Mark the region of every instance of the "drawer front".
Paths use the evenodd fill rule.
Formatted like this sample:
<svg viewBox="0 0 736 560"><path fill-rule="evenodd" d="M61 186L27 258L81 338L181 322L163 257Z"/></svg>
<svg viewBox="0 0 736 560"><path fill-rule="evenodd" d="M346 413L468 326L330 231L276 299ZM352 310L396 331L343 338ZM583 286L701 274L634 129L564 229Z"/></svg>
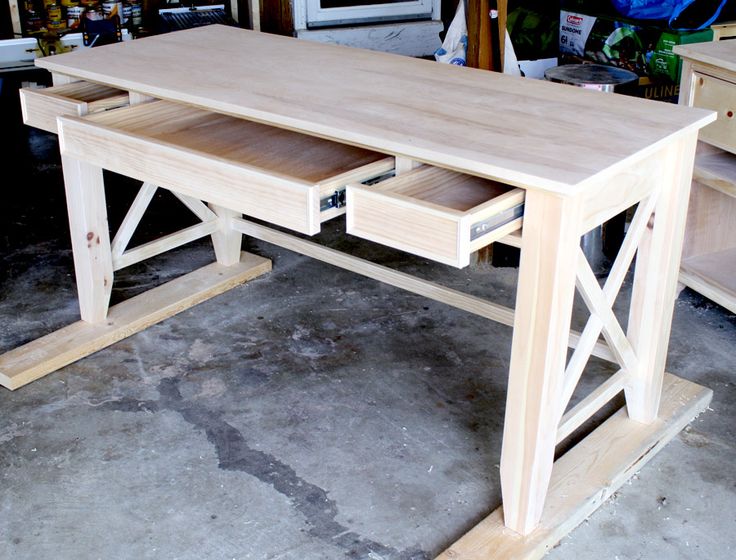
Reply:
<svg viewBox="0 0 736 560"><path fill-rule="evenodd" d="M320 231L321 222L344 211L342 190L347 182L366 180L393 169L393 158L346 147L318 139L194 108L162 101L153 102L80 118L59 118L60 147L62 154L143 181L231 209L251 217L313 236Z"/></svg>
<svg viewBox="0 0 736 560"><path fill-rule="evenodd" d="M524 193L522 189L503 187L488 190L488 198L481 201L487 181L436 168L425 167L382 183L378 189L361 185L349 185L347 189L347 232L354 235L423 257L460 268L468 266L471 253L521 228L523 211ZM453 192L468 194L468 183L478 186L479 192L470 196L472 207L462 210L452 203ZM463 194L458 194L456 202L462 203ZM423 197L430 190L432 197ZM421 192L426 184L426 193Z"/></svg>
<svg viewBox="0 0 736 560"><path fill-rule="evenodd" d="M84 82L73 83L44 89L21 89L20 93L23 122L28 125L50 132L57 133L57 116L79 116L128 105L129 97L126 92L105 86Z"/></svg>
<svg viewBox="0 0 736 560"><path fill-rule="evenodd" d="M718 119L700 131L700 139L705 142L736 154L736 84L724 80L695 72L693 99L693 106L714 110L718 112Z"/></svg>
<svg viewBox="0 0 736 560"><path fill-rule="evenodd" d="M304 233L313 234L319 232L319 216L315 217L312 209L319 209L319 188L276 177L182 149L88 123L75 119L60 119L60 144L62 156L70 156L118 173L237 211L249 216Z"/></svg>

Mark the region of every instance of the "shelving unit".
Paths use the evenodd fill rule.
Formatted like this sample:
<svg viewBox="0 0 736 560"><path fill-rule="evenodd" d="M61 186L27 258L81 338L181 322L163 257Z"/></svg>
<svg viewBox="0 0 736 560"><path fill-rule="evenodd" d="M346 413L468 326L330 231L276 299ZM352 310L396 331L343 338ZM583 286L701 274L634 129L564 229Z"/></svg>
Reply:
<svg viewBox="0 0 736 560"><path fill-rule="evenodd" d="M701 130L699 148L693 171L693 181L680 272L680 282L736 314L736 40L677 46L674 51L683 57L683 74L680 104L711 109L718 112L718 120Z"/></svg>

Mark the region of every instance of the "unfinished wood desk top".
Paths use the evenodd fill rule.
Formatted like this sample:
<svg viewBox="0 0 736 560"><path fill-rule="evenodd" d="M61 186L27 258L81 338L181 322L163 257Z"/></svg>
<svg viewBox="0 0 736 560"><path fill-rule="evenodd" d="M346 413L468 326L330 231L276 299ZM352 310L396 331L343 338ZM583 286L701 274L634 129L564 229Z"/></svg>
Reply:
<svg viewBox="0 0 736 560"><path fill-rule="evenodd" d="M736 40L725 40L723 41L698 43L683 45L678 45L673 48L674 52L680 56L688 58L704 63L713 65L736 73Z"/></svg>
<svg viewBox="0 0 736 560"><path fill-rule="evenodd" d="M184 103L466 172L520 186L571 194L580 190L590 180L604 179L628 165L627 160L652 152L671 136L704 126L715 117L705 111L620 96L606 96L578 88L507 76L389 54L314 43L223 26L210 26L39 59L36 64L50 71Z"/></svg>

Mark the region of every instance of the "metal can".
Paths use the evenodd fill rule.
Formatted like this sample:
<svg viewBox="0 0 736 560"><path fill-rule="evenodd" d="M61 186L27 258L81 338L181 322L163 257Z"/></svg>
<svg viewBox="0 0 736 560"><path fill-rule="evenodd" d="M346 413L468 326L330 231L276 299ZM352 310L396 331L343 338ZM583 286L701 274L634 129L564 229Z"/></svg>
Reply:
<svg viewBox="0 0 736 560"><path fill-rule="evenodd" d="M66 21L60 19L56 20L54 20L50 19L47 23L47 27L49 30L53 30L57 31L66 29L67 23L66 25Z"/></svg>
<svg viewBox="0 0 736 560"><path fill-rule="evenodd" d="M142 16L143 12L141 4L132 4L131 7L131 22L133 26L138 27L142 26L142 21L143 17Z"/></svg>
<svg viewBox="0 0 736 560"><path fill-rule="evenodd" d="M61 5L66 8L75 7L79 6L79 2L76 0L61 0Z"/></svg>
<svg viewBox="0 0 736 560"><path fill-rule="evenodd" d="M35 15L29 15L26 20L26 26L29 31L39 31L43 28L44 24L44 20L39 16L34 14Z"/></svg>
<svg viewBox="0 0 736 560"><path fill-rule="evenodd" d="M67 17L67 25L69 29L77 28L80 24L82 16L86 9L80 6L76 6L74 7L68 7L66 11Z"/></svg>
<svg viewBox="0 0 736 560"><path fill-rule="evenodd" d="M116 15L120 18L121 25L126 22L123 11L123 2L115 0L113 1L104 1L102 4L103 11L106 18L109 19Z"/></svg>
<svg viewBox="0 0 736 560"><path fill-rule="evenodd" d="M87 9L84 14L83 17L89 20L94 21L100 20L104 19L104 13L99 9Z"/></svg>
<svg viewBox="0 0 736 560"><path fill-rule="evenodd" d="M86 9L97 9L99 6L99 1L97 0L81 0L81 6L85 8Z"/></svg>
<svg viewBox="0 0 736 560"><path fill-rule="evenodd" d="M54 5L56 4L56 0L43 0L43 4L46 9L50 6Z"/></svg>
<svg viewBox="0 0 736 560"><path fill-rule="evenodd" d="M46 6L47 16L50 21L60 21L62 18L62 10L60 5L55 4Z"/></svg>

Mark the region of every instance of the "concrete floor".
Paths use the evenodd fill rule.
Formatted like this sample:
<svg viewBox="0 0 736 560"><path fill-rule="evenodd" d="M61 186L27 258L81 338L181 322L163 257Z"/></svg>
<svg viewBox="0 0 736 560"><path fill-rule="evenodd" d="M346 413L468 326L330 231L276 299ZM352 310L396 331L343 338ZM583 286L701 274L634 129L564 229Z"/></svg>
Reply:
<svg viewBox="0 0 736 560"><path fill-rule="evenodd" d="M432 558L501 503L498 469L511 329L262 243L245 240L246 250L273 258L274 272L200 305L12 393L0 388L0 559L358 559L375 560ZM592 517L549 554L550 559L733 559L736 555L736 392L734 388L736 325L735 317L686 289L677 303L668 370L714 389L712 410L702 415ZM2 107L3 135L13 143L2 155L3 199L0 229L0 351L5 351L76 319L75 291L56 138L20 127L12 99ZM489 267L458 271L345 236L338 219L318 239L334 247L512 306L517 270ZM213 255L207 243L199 243L119 273L113 298L119 300L209 262ZM187 214L158 197L141 240L188 221ZM110 177L111 224L120 222L120 203L132 199L135 183ZM595 362L582 381L583 393L612 369ZM587 318L578 304L576 325Z"/></svg>

